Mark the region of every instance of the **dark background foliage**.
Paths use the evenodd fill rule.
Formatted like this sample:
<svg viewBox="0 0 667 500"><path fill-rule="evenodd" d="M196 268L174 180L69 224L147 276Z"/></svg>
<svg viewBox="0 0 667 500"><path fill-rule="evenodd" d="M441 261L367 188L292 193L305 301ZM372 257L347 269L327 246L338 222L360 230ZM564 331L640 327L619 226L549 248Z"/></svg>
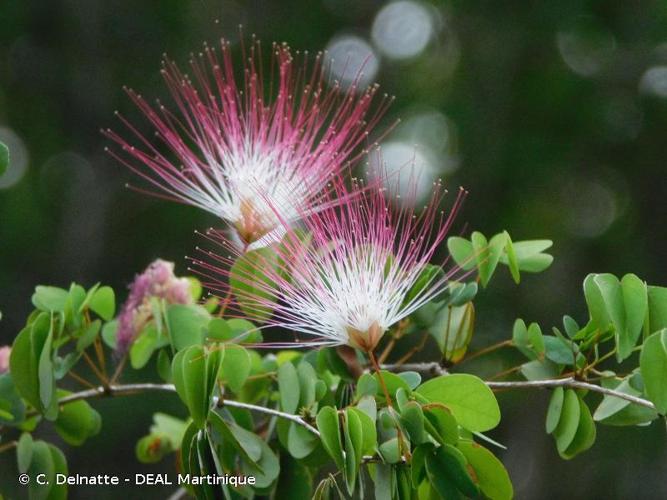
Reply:
<svg viewBox="0 0 667 500"><path fill-rule="evenodd" d="M543 275L526 277L518 288L505 276L496 278L478 300L478 326L473 346L480 346L509 337L515 317L539 321L548 329L566 312L584 322L581 283L587 272L636 273L651 283L667 284L667 237L663 227L667 184L663 179L667 141L667 3L656 1L456 1L424 3L428 24L401 25L402 16L376 17L386 3L376 0L275 1L163 0L159 2L118 0L4 0L0 6L0 138L12 148L13 166L0 180L0 344L11 342L31 308L29 298L35 285L105 282L123 294L133 275L158 256L176 262L178 273L186 273L184 257L198 243L192 229L216 225L215 219L194 209L146 197L124 188L132 175L105 155L99 127L119 126L112 113L117 109L139 122L140 117L120 88L125 84L153 97L167 97L158 72L162 52L183 63L202 43L223 36L238 40L238 23L265 41L286 41L294 48L316 52L344 36L365 40L378 56L377 82L397 98L384 123L404 119L386 140L407 145L442 175L450 187L464 186L471 192L459 220L489 235L506 228L515 239L553 238L555 265ZM560 460L543 426L547 393L502 394L503 424L493 436L510 448L501 454L513 479L518 498L666 498L667 450L663 425L625 430L599 426L596 447L568 463ZM171 470L171 462L152 467L137 464L133 455L134 441L146 432L153 411L179 407L176 402L153 396L100 403L105 419L102 434L79 449L66 449L71 472L90 473ZM392 42L405 51L426 29L432 29L427 46L408 59L391 58ZM512 366L519 359L503 354L475 367L485 376ZM169 489L147 488L140 493L147 498L163 498ZM117 498L121 490L94 490L98 498ZM92 490L74 489L71 498L88 498ZM5 457L1 474L12 469ZM407 4L406 20L415 4Z"/></svg>

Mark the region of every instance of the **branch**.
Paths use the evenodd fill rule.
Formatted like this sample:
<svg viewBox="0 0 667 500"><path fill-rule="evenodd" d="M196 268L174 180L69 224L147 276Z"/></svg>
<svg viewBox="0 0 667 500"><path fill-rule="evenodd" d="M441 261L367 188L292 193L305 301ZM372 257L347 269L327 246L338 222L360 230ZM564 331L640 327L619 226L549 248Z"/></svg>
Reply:
<svg viewBox="0 0 667 500"><path fill-rule="evenodd" d="M228 406L255 411L292 421L302 426L315 435L319 437L320 433L316 428L309 424L297 415L285 413L274 409L262 407L238 401L226 399L218 402L218 406Z"/></svg>
<svg viewBox="0 0 667 500"><path fill-rule="evenodd" d="M393 372L408 371L414 371L421 374L435 376L444 375L449 372L437 362L424 362L422 363L414 363L392 364L384 364L380 365L381 369Z"/></svg>
<svg viewBox="0 0 667 500"><path fill-rule="evenodd" d="M141 383L134 384L111 385L106 388L101 386L71 394L60 399L57 404L62 405L71 403L76 401L101 397L110 397L135 394L151 391L161 391L175 393L175 386L171 384ZM314 427L297 415L290 414L273 409L232 400L218 400L214 402L219 406L227 406L250 410L278 417L297 423L318 437L320 436L319 431ZM372 456L363 456L363 462L376 462L379 458Z"/></svg>
<svg viewBox="0 0 667 500"><path fill-rule="evenodd" d="M567 387L572 388L585 389L605 395L626 400L632 403L654 410L656 410L655 406L651 401L635 396L610 389L594 384L577 380L569 376L569 378L525 381L504 381L500 382L486 381L486 385L492 389L501 388L517 389L528 388L538 388Z"/></svg>
<svg viewBox="0 0 667 500"><path fill-rule="evenodd" d="M63 405L80 400L89 399L100 397L110 397L135 394L152 391L176 392L174 384L139 383L134 384L112 385L106 389L101 386L71 394L60 399L58 404ZM237 401L224 399L214 401L219 406L227 406L245 409L270 415L292 421L304 427L312 433L319 436L319 431L314 427L297 415L286 413L273 409L250 404Z"/></svg>
<svg viewBox="0 0 667 500"><path fill-rule="evenodd" d="M490 381L485 382L490 389L517 389L566 387L590 390L604 395L618 398L656 411L655 406L652 402L642 398L610 389L594 384L576 380L571 377L566 378L526 381L504 381L500 382ZM175 392L174 384L137 383L135 384L113 385L106 388L101 386L68 395L59 400L59 404L62 405L81 400L103 397L109 397L135 394L152 391ZM302 426L315 435L319 437L319 431L299 416L264 407L238 401L224 400L215 404L245 409L285 419L296 423ZM383 369L392 370L392 368L409 370L438 375L448 373L439 364L435 363L411 363L396 367L392 365L382 365ZM370 461L373 457L364 457L364 461Z"/></svg>
<svg viewBox="0 0 667 500"><path fill-rule="evenodd" d="M485 381L486 385L492 389L500 389L504 388L511 389L540 388L566 387L590 390L601 394L626 400L632 403L654 410L656 409L654 404L650 401L639 397L617 391L594 384L577 380L571 377L566 378L526 381L504 381L500 382L492 381ZM390 371L415 371L421 374L436 376L441 375L445 375L449 372L436 362L425 362L423 363L409 363L401 365L389 364L381 365L381 368Z"/></svg>

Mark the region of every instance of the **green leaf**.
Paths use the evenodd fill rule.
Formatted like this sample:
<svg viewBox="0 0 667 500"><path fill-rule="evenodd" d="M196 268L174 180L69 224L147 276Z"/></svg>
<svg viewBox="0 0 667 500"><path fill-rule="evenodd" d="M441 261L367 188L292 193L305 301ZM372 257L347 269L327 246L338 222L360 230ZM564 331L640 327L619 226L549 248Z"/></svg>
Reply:
<svg viewBox="0 0 667 500"><path fill-rule="evenodd" d="M150 432L154 434L163 434L168 438L174 450L179 448L188 426L187 422L167 414L158 412L153 415L153 423L150 428Z"/></svg>
<svg viewBox="0 0 667 500"><path fill-rule="evenodd" d="M586 276L583 284L585 297L591 319L595 327L601 331L606 331L609 327L611 323L611 319L608 314L606 304L601 292L596 278L598 275L594 274L590 274Z"/></svg>
<svg viewBox="0 0 667 500"><path fill-rule="evenodd" d="M238 394L241 390L250 373L251 367L251 360L248 351L240 345L232 344L225 344L225 349L224 358L221 371L227 386L231 388L233 392Z"/></svg>
<svg viewBox="0 0 667 500"><path fill-rule="evenodd" d="M72 283L69 290L67 300L65 304L64 310L66 322L73 325L77 328L81 327L82 322L81 307L87 297L85 289L78 284Z"/></svg>
<svg viewBox="0 0 667 500"><path fill-rule="evenodd" d="M55 396L56 387L55 383L54 368L52 358L51 348L53 340L53 324L51 321L49 331L39 355L38 370L40 397L41 402L47 413L51 413L49 409Z"/></svg>
<svg viewBox="0 0 667 500"><path fill-rule="evenodd" d="M461 441L457 447L465 457L475 473L476 482L484 495L491 500L509 500L513 498L513 487L507 471L501 462L487 449L473 442L467 441Z"/></svg>
<svg viewBox="0 0 667 500"><path fill-rule="evenodd" d="M56 474L68 475L68 470L66 458L62 451L49 443L49 451L50 451ZM61 485L53 485L51 491L50 500L67 500L67 485L63 484Z"/></svg>
<svg viewBox="0 0 667 500"><path fill-rule="evenodd" d="M310 363L303 361L297 365L297 373L299 380L300 396L299 407L304 408L310 408L315 401L317 376L315 371Z"/></svg>
<svg viewBox="0 0 667 500"><path fill-rule="evenodd" d="M553 243L551 240L525 240L527 241L513 242L512 245L519 270L524 272L535 273L541 272L549 267L553 261L553 256L541 252L551 247ZM502 254L500 260L504 265L509 265L509 258L508 254Z"/></svg>
<svg viewBox="0 0 667 500"><path fill-rule="evenodd" d="M220 410L214 410L209 413L209 421L213 429L212 438L216 443L229 443L238 451L245 460L255 467L257 467L262 455L262 447L263 441L256 435L240 426L230 418L224 417Z"/></svg>
<svg viewBox="0 0 667 500"><path fill-rule="evenodd" d="M48 312L63 312L69 296L68 291L61 288L49 286L37 286L32 297L32 304L38 309Z"/></svg>
<svg viewBox="0 0 667 500"><path fill-rule="evenodd" d="M482 278L482 285L485 287L488 283L496 269L506 244L506 237L504 233L499 233L492 237L488 244L488 259L484 264L486 278ZM480 272L480 278L482 275Z"/></svg>
<svg viewBox="0 0 667 500"><path fill-rule="evenodd" d="M416 391L430 401L441 403L450 409L459 424L466 429L473 432L482 432L494 428L500 421L500 409L493 393L483 381L477 377L467 374L451 374L441 376L430 380L421 385Z"/></svg>
<svg viewBox="0 0 667 500"><path fill-rule="evenodd" d="M593 415L593 420L609 425L619 425L623 426L644 424L657 418L657 411L630 403L628 400L616 397L604 395L603 399ZM630 377L628 377L617 384L615 380L603 380L603 386L608 387L616 391L633 396L642 396L642 392L634 388L630 383Z"/></svg>
<svg viewBox="0 0 667 500"><path fill-rule="evenodd" d="M99 333L102 325L101 321L98 319L91 322L83 332L77 340L76 349L79 353L83 351L93 344Z"/></svg>
<svg viewBox="0 0 667 500"><path fill-rule="evenodd" d="M167 327L172 344L177 351L193 345L201 345L204 340L204 328L209 324L210 316L203 307L196 305L173 304L167 307L166 312L166 317Z"/></svg>
<svg viewBox="0 0 667 500"><path fill-rule="evenodd" d="M368 373L363 373L357 382L356 390L355 394L357 398L360 398L367 395L375 395L380 388L378 382L374 376Z"/></svg>
<svg viewBox="0 0 667 500"><path fill-rule="evenodd" d="M566 339L554 336L544 336L543 339L545 350L545 356L554 363L562 365L574 365L576 357L581 357L580 353L572 352L577 349L576 344Z"/></svg>
<svg viewBox="0 0 667 500"><path fill-rule="evenodd" d="M158 332L154 324L148 324L135 339L132 343L129 352L130 362L133 369L142 369L148 362L155 351L165 345L165 341L160 339Z"/></svg>
<svg viewBox="0 0 667 500"><path fill-rule="evenodd" d="M319 442L318 437L301 425L294 422L291 422L288 430L287 449L292 456L297 459L302 459L309 455L317 446Z"/></svg>
<svg viewBox="0 0 667 500"><path fill-rule="evenodd" d="M345 438L345 475L347 488L350 495L355 491L357 477L362 458L363 440L362 425L357 414L353 411L346 411L344 420L345 430L344 436Z"/></svg>
<svg viewBox="0 0 667 500"><path fill-rule="evenodd" d="M519 267L516 253L510 236L508 232L504 230L504 234L506 239L505 248L505 252L508 266L513 279L516 284L520 284L520 271Z"/></svg>
<svg viewBox="0 0 667 500"><path fill-rule="evenodd" d="M412 371L406 371L396 374L405 381L411 390L413 390L418 387L421 382L421 376L418 372Z"/></svg>
<svg viewBox="0 0 667 500"><path fill-rule="evenodd" d="M115 350L117 346L116 341L117 325L118 327L117 321L113 320L104 324L101 335L104 342L107 346L113 350Z"/></svg>
<svg viewBox="0 0 667 500"><path fill-rule="evenodd" d="M424 413L426 418L425 425L426 430L441 444L450 444L455 445L459 439L459 435L458 424L456 420L449 411L443 408L435 406L432 407L428 405L424 407Z"/></svg>
<svg viewBox="0 0 667 500"><path fill-rule="evenodd" d="M562 410L564 401L564 389L561 387L556 387L552 393L549 404L546 419L546 431L549 435L555 430L560 420Z"/></svg>
<svg viewBox="0 0 667 500"><path fill-rule="evenodd" d="M225 342L232 341L239 344L254 343L261 343L263 339L260 331L250 322L243 319L235 318L227 320L220 318L214 318L207 325L205 339L209 341Z"/></svg>
<svg viewBox="0 0 667 500"><path fill-rule="evenodd" d="M377 415L377 404L374 396L367 395L361 398L358 403L357 406L358 409L368 415L371 420L375 422Z"/></svg>
<svg viewBox="0 0 667 500"><path fill-rule="evenodd" d="M280 473L280 464L276 455L266 442L258 438L261 449L261 456L256 466L243 460L242 463L242 472L246 475L255 477L255 487L259 489L268 488L278 477Z"/></svg>
<svg viewBox="0 0 667 500"><path fill-rule="evenodd" d="M571 443L564 452L559 452L561 457L565 459L570 459L588 449L594 444L596 436L596 427L588 407L581 397L577 396L580 407L579 417L579 421L576 433Z"/></svg>
<svg viewBox="0 0 667 500"><path fill-rule="evenodd" d="M440 266L436 266L431 264L426 264L420 273L417 279L407 293L403 301L403 304L409 304L427 290L431 284L435 283L445 276L444 270Z"/></svg>
<svg viewBox="0 0 667 500"><path fill-rule="evenodd" d="M31 500L35 499L40 500L44 499L53 500L65 499L67 495L67 485L56 485L56 474L62 474L67 475L68 471L65 458L61 451L53 446L42 441L35 441L32 446L32 459L27 472L30 478L33 478L28 487L28 495ZM33 479L39 474L44 474L42 484Z"/></svg>
<svg viewBox="0 0 667 500"><path fill-rule="evenodd" d="M476 282L462 283L454 281L449 281L448 290L450 294L446 304L456 307L462 306L468 303L474 299L478 290L478 286Z"/></svg>
<svg viewBox="0 0 667 500"><path fill-rule="evenodd" d="M399 443L398 438L394 437L384 442L379 445L378 450L381 456L386 463L395 464L401 461L401 456Z"/></svg>
<svg viewBox="0 0 667 500"><path fill-rule="evenodd" d="M174 450L166 436L151 433L139 439L135 447L135 454L139 462L147 464L160 462L159 461Z"/></svg>
<svg viewBox="0 0 667 500"><path fill-rule="evenodd" d="M189 282L189 286L190 294L194 302L198 302L201 297L203 290L201 283L198 279L192 276L188 276L184 278Z"/></svg>
<svg viewBox="0 0 667 500"><path fill-rule="evenodd" d="M473 249L480 281L483 287L485 288L497 264L497 259L495 263L494 263L491 256L490 246L486 238L482 233L476 231L472 233L471 238Z"/></svg>
<svg viewBox="0 0 667 500"><path fill-rule="evenodd" d="M415 447L412 453L411 468L411 474L412 486L416 489L422 481L425 471L426 461L426 457L433 453L433 445L430 443L426 443Z"/></svg>
<svg viewBox="0 0 667 500"><path fill-rule="evenodd" d="M207 333L205 337L206 341L224 342L232 339L233 338L230 327L228 323L225 319L221 318L214 318L209 321L207 328Z"/></svg>
<svg viewBox="0 0 667 500"><path fill-rule="evenodd" d="M101 418L98 412L91 407L86 401L80 400L62 406L55 423L55 429L65 442L71 445L78 446L82 445L88 438L97 435L101 428ZM69 395L67 391L59 390L58 395L59 399Z"/></svg>
<svg viewBox="0 0 667 500"><path fill-rule="evenodd" d="M249 317L261 321L268 319L273 311L272 304L277 301L275 293L275 283L271 280L270 276L277 271L278 261L276 253L273 249L267 247L248 252L238 259L230 269L230 285L243 312Z"/></svg>
<svg viewBox="0 0 667 500"><path fill-rule="evenodd" d="M580 328L576 321L571 317L566 314L563 318L563 325L566 333L572 340L580 332Z"/></svg>
<svg viewBox="0 0 667 500"><path fill-rule="evenodd" d="M364 411L358 408L348 407L346 411L354 413L358 418L361 424L363 440L362 451L362 455L373 455L377 449L377 433L375 421Z"/></svg>
<svg viewBox="0 0 667 500"><path fill-rule="evenodd" d="M412 401L404 405L401 411L400 420L407 432L410 438L410 442L416 445L421 444L425 439L424 421L425 417L421 407L418 403Z"/></svg>
<svg viewBox="0 0 667 500"><path fill-rule="evenodd" d="M531 323L529 327L526 327L525 322L521 319L517 319L514 324L512 338L513 345L523 353L527 357L532 360L544 358L545 348L544 338L541 329L537 323Z"/></svg>
<svg viewBox="0 0 667 500"><path fill-rule="evenodd" d="M27 473L29 477L36 478L38 474L44 474L42 484L38 484L37 481L32 481L29 487L29 497L31 500L35 499L50 499L50 493L52 486L55 482L55 465L48 444L43 441L35 441L32 446L32 459L29 467Z"/></svg>
<svg viewBox="0 0 667 500"><path fill-rule="evenodd" d="M579 399L575 391L571 389L565 390L563 404L560 419L554 431L558 453L563 454L572 443L575 437L579 425L581 410Z"/></svg>
<svg viewBox="0 0 667 500"><path fill-rule="evenodd" d="M662 329L648 337L644 343L640 356L640 368L645 387L646 396L655 404L657 411L661 414L667 414L667 329Z"/></svg>
<svg viewBox="0 0 667 500"><path fill-rule="evenodd" d="M390 396L394 399L397 390L400 388L404 389L409 394L411 390L407 382L397 375L397 374L383 370L381 370L381 375ZM373 375L378 383L378 391L377 396L384 399L384 391L382 390L380 381L377 373Z"/></svg>
<svg viewBox="0 0 667 500"><path fill-rule="evenodd" d="M429 333L434 337L444 358L452 362L456 362L463 358L473 334L475 321L475 311L473 303L469 302L468 303L458 307L446 305L439 310L433 323L428 329Z"/></svg>
<svg viewBox="0 0 667 500"><path fill-rule="evenodd" d="M159 376L166 382L170 383L173 379L171 369L171 361L167 349L161 349L158 353L156 364L156 368Z"/></svg>
<svg viewBox="0 0 667 500"><path fill-rule="evenodd" d="M442 470L449 476L460 491L467 496L474 497L478 495L479 491L470 474L466 458L461 451L451 445L445 444L436 449L435 454L436 461L442 466Z"/></svg>
<svg viewBox="0 0 667 500"><path fill-rule="evenodd" d="M6 171L9 165L10 156L9 155L9 149L4 143L0 142L0 176L2 176Z"/></svg>
<svg viewBox="0 0 667 500"><path fill-rule="evenodd" d="M211 398L215 389L216 380L225 351L217 347L206 352L202 346L190 346L176 354L172 362L172 373L175 387L179 396L189 409L192 418L199 428L204 427L209 409L211 405Z"/></svg>
<svg viewBox="0 0 667 500"><path fill-rule="evenodd" d="M31 464L33 452L33 439L30 433L24 432L19 439L17 445L17 465L20 473L25 473Z"/></svg>
<svg viewBox="0 0 667 500"><path fill-rule="evenodd" d="M26 412L25 404L15 386L12 376L8 373L0 374L0 426L7 425L17 425L25 420Z"/></svg>
<svg viewBox="0 0 667 500"><path fill-rule="evenodd" d="M52 324L49 315L41 312L29 326L23 329L15 339L10 356L10 372L17 390L31 405L51 420L55 419L57 412L57 407L55 397L55 380L51 358Z"/></svg>
<svg viewBox="0 0 667 500"><path fill-rule="evenodd" d="M281 407L284 412L292 414L296 413L300 397L299 382L297 372L294 366L291 362L286 362L281 365L278 370L278 379Z"/></svg>
<svg viewBox="0 0 667 500"><path fill-rule="evenodd" d="M649 327L648 331L651 333L664 328L667 328L667 287L649 286L648 289L649 317Z"/></svg>
<svg viewBox="0 0 667 500"><path fill-rule="evenodd" d="M344 470L344 457L341 442L341 435L339 425L339 419L337 411L330 406L325 406L319 412L316 418L317 427L320 432L323 446L332 458L339 470Z"/></svg>
<svg viewBox="0 0 667 500"><path fill-rule="evenodd" d="M549 360L534 360L521 365L521 374L528 380L542 380L556 377L560 375L561 369L557 364Z"/></svg>
<svg viewBox="0 0 667 500"><path fill-rule="evenodd" d="M97 289L90 300L89 304L89 308L106 321L110 321L114 317L115 311L115 295L113 289L108 286L104 286Z"/></svg>
<svg viewBox="0 0 667 500"><path fill-rule="evenodd" d="M262 342L263 338L261 333L253 323L247 320L239 318L234 318L226 320L231 330L231 338L244 343L258 343Z"/></svg>
<svg viewBox="0 0 667 500"><path fill-rule="evenodd" d="M431 484L443 499L460 498L459 491L469 497L476 497L479 493L478 489L470 476L466 467L467 463L464 455L457 449L449 445L446 445L438 447L434 452L426 456L426 468Z"/></svg>
<svg viewBox="0 0 667 500"><path fill-rule="evenodd" d="M476 264L476 259L474 255L473 244L468 240L461 237L450 237L447 241L447 246L450 254L458 266L467 271L472 270Z"/></svg>
<svg viewBox="0 0 667 500"><path fill-rule="evenodd" d="M310 498L312 490L312 477L307 467L297 460L292 460L285 456L281 455L280 467L281 471L276 489L274 498L279 499L289 499L296 500L302 498ZM314 495L312 500L319 500ZM323 500L328 497L321 497L320 500Z"/></svg>
<svg viewBox="0 0 667 500"><path fill-rule="evenodd" d="M626 333L626 319L624 301L624 295L619 280L614 275L608 274L599 274L594 277L594 281L600 292L606 309L606 313L614 326L617 348L617 359L621 362L621 347L624 352L628 350L629 341L625 339Z"/></svg>
<svg viewBox="0 0 667 500"><path fill-rule="evenodd" d="M638 340L643 328L648 308L648 294L646 284L634 274L626 274L621 281L621 287L623 299L625 316L625 329L620 335L616 331L617 351L617 358L619 362L630 356Z"/></svg>

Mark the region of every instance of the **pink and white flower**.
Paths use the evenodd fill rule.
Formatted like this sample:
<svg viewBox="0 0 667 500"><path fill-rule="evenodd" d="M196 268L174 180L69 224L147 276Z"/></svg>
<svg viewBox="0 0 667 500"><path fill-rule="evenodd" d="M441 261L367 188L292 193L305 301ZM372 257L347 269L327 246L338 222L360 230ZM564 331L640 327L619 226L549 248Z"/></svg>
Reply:
<svg viewBox="0 0 667 500"><path fill-rule="evenodd" d="M190 61L191 76L182 72L172 60L164 59L162 73L176 106L172 111L159 102L154 107L133 90L127 89L128 94L146 116L155 130L156 140L151 142L134 126L121 116L123 122L136 137L134 145L110 129L102 131L123 149L111 154L159 190L159 196L201 208L227 221L246 245L256 242L279 224L272 207L280 207L282 218L291 222L312 210L332 176L339 175L363 148L369 133L384 112L390 99L383 98L381 104L371 111L377 85L360 91L355 82L344 90L337 82L327 87L322 54L317 54L311 63L307 54L297 63L286 45L273 44L270 70L264 75L259 41L253 43L248 52L243 48L244 65L241 83L235 78L230 43L222 39L220 52L205 44L202 52Z"/></svg>
<svg viewBox="0 0 667 500"><path fill-rule="evenodd" d="M365 194L338 207L330 207L314 213L303 220L307 236L286 227L286 238L274 246L280 265L274 266L269 257L252 260L254 267L249 274L264 273L266 280L253 283L259 293L234 291L256 309L274 308L273 316L264 323L270 326L281 327L310 337L299 344L306 346L347 344L367 352L374 349L382 336L389 328L444 291L458 268L434 276L416 293L408 295L446 235L465 194L461 190L449 214L440 210L439 205L445 192L439 181L434 183L434 191L431 199L420 214L416 213L410 200L395 211L389 202L389 191L375 186L365 188ZM207 252L208 259L194 261L196 268L208 281L205 285L211 290L225 294L228 290L229 269L238 253L221 232L208 232L209 239L220 244L228 252L226 256ZM336 185L334 191L345 198L347 192L341 185ZM413 181L409 197L414 197L416 185ZM298 345L292 342L274 345Z"/></svg>

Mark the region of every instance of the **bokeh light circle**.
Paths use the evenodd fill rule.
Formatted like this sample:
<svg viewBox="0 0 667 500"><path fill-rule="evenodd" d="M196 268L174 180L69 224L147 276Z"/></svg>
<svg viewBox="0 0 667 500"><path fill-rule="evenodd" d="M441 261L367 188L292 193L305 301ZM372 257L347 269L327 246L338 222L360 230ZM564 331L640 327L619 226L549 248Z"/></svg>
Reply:
<svg viewBox="0 0 667 500"><path fill-rule="evenodd" d="M333 38L326 47L326 63L333 80L338 81L345 87L356 81L360 90L374 82L376 76L379 69L379 60L370 44L360 37L355 35L340 35Z"/></svg>
<svg viewBox="0 0 667 500"><path fill-rule="evenodd" d="M378 49L388 57L396 59L405 59L417 56L424 50L433 36L434 24L431 14L424 6L417 2L406 0L400 0L388 4L379 11L373 23L372 30L372 39Z"/></svg>
<svg viewBox="0 0 667 500"><path fill-rule="evenodd" d="M18 183L24 176L28 167L29 155L26 147L22 139L11 129L4 127L0 127L0 141L4 143L9 149L10 159L9 166L6 172L0 176L0 189L6 189L11 187Z"/></svg>
<svg viewBox="0 0 667 500"><path fill-rule="evenodd" d="M393 196L399 195L402 203L410 203L419 204L428 198L432 191L433 183L437 175L437 170L434 155L428 148L419 146L405 141L396 140L382 143L381 147L371 152L369 161L370 165L369 176L372 180L376 180L379 172L383 170L387 174L383 179L385 186Z"/></svg>
<svg viewBox="0 0 667 500"><path fill-rule="evenodd" d="M641 92L647 94L662 98L667 98L667 66L655 66L646 70L640 79L639 88Z"/></svg>

